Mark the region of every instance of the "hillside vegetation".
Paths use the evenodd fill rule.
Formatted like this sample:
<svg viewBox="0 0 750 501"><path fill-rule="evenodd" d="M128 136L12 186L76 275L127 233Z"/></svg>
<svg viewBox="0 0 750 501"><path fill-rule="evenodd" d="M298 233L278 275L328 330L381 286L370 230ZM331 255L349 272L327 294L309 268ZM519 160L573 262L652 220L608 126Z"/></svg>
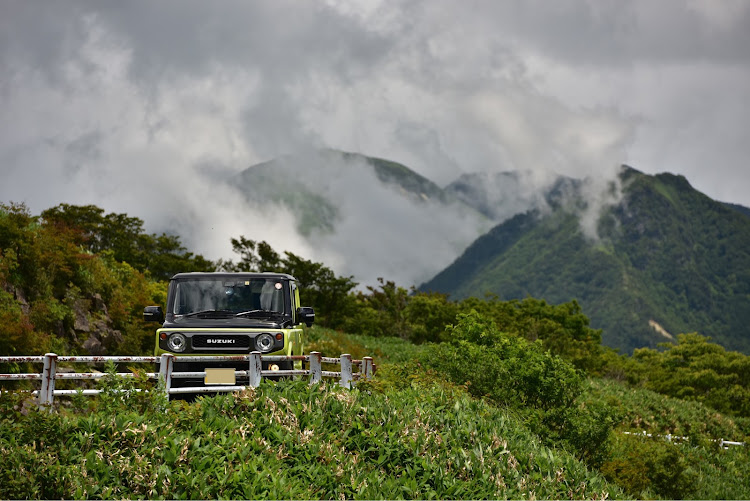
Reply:
<svg viewBox="0 0 750 501"><path fill-rule="evenodd" d="M584 200L554 204L551 213L534 211L518 215L497 226L474 242L452 265L421 286L419 290L444 292L457 301L472 296L482 298L489 292L505 300L535 297L554 303L564 303L576 298L591 319L592 326L602 329L603 344L631 353L635 348L652 347L671 340L679 333L698 332L729 348L750 354L750 219L740 211L711 199L693 189L683 177L669 174L650 176L625 167L621 175L624 188L624 200L601 215L596 239L585 236L580 227L580 211Z"/></svg>
<svg viewBox="0 0 750 501"><path fill-rule="evenodd" d="M0 450L6 459L0 466L0 496L7 498L120 498L339 499L399 499L562 498L619 497L619 490L567 453L545 447L521 421L456 389L440 384L420 384L388 389L361 387L354 392L327 385L310 387L304 382L283 382L233 395L204 399L192 404L141 400L138 405L112 402L113 397L103 395L96 410L41 413L31 410L24 414L6 407L3 412Z"/></svg>
<svg viewBox="0 0 750 501"><path fill-rule="evenodd" d="M3 394L0 400L0 496L4 498L117 498L390 499L581 499L586 498L747 499L750 453L744 446L721 450L712 438L747 436L749 420L726 418L700 404L664 398L646 390L628 389L618 382L584 378L563 361L521 341L506 340L530 368L501 382L502 389L481 399L476 389L486 380L480 366L472 365L457 378L454 370L426 369L439 346L414 345L402 340L348 335L318 327L311 330L315 348L376 353L379 369L375 380L349 391L328 383L311 387L304 381L264 382L258 389L187 402L166 400L159 392L124 395L109 390L130 388L133 383L112 377L104 381L105 393L97 397L58 398L55 412L39 411L19 394ZM553 405L547 407L537 400L537 389L553 390L557 376L568 378ZM622 431L688 435L688 440L672 444L661 438L624 435ZM515 365L510 357L484 368L497 372ZM561 417L559 405L571 397L573 404ZM590 455L592 442L599 453Z"/></svg>
<svg viewBox="0 0 750 501"><path fill-rule="evenodd" d="M241 236L231 240L239 259L212 263L183 249L176 237L162 236L171 245L159 247L159 236L144 234L139 220L105 213L96 207L59 206L34 217L21 205L3 205L0 211L0 355L55 353L146 354L152 351L153 329L141 320L143 306L164 303L165 282L143 257L152 244L180 271L194 268L237 270L273 269L294 274L301 282L304 303L316 308L316 326L307 330L311 348L332 356L348 351L356 358L372 354L379 368L375 379L350 391L331 385L308 386L305 381L264 382L259 389L187 402L166 400L160 391L57 399L54 412L38 411L25 393L5 392L0 397L0 498L410 498L569 498L748 499L750 447L720 448L718 439L748 442L750 435L750 358L694 333L677 336L673 343L623 356L601 345L602 331L593 328L578 301L555 304L530 297L505 302L496 296L453 301L443 294L408 291L387 280L358 292L351 277L338 277L326 266ZM114 367L99 368L113 373L102 383L107 390L129 389L134 383L114 377ZM4 364L0 372L26 371L20 364ZM29 384L5 382L3 388L29 388ZM130 228L130 239L118 238ZM624 432L652 434L650 438Z"/></svg>
<svg viewBox="0 0 750 501"><path fill-rule="evenodd" d="M106 354L143 353L151 350L152 328L142 321L143 305L163 303L166 299L166 279L178 271L195 271L214 267L213 263L186 250L175 236L145 234L140 220L123 214L105 214L99 207L62 205L46 210L39 216L32 216L24 206L0 204L0 327L0 354L25 354L46 352Z"/></svg>

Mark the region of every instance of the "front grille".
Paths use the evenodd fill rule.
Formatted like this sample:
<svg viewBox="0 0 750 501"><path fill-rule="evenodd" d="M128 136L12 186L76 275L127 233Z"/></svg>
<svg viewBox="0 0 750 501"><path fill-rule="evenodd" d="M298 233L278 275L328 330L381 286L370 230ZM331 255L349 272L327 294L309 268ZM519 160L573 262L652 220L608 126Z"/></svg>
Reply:
<svg viewBox="0 0 750 501"><path fill-rule="evenodd" d="M192 345L194 349L238 350L249 350L251 343L251 338L247 335L229 335L219 334L213 335L199 334L192 336Z"/></svg>

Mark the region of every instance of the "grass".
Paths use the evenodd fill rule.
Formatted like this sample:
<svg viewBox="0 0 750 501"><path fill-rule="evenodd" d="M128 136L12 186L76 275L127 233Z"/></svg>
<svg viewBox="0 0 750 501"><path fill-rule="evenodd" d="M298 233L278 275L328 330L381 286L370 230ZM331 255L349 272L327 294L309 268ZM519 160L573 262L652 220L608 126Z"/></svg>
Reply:
<svg viewBox="0 0 750 501"><path fill-rule="evenodd" d="M587 381L588 386L584 392L591 401L604 400L620 414L620 423L617 430L633 432L644 432L648 434L687 436L698 442L716 439L747 442L750 438L750 419L725 416L712 409L694 401L687 401L662 395L646 389L632 388L615 381L591 378Z"/></svg>
<svg viewBox="0 0 750 501"><path fill-rule="evenodd" d="M719 440L743 441L750 444L750 419L727 417L697 402L667 397L645 389L629 388L618 382L599 379L590 379L584 392L587 402L605 402L618 413L619 420L611 439L610 458L600 469L609 479L621 486L633 497L643 498L654 497L700 499L748 499L750 487L745 480L750 477L750 446L732 446L727 449L720 448ZM652 438L628 435L623 432L651 434ZM667 442L666 435L688 438ZM658 496L654 489L661 489Z"/></svg>
<svg viewBox="0 0 750 501"><path fill-rule="evenodd" d="M200 498L309 499L539 499L626 498L745 499L749 498L750 458L747 446L722 450L708 438L747 438L748 420L727 418L693 402L670 399L645 390L630 389L616 382L590 378L586 384L582 405L606 404L616 411L618 423L612 434L608 459L599 470L588 467L562 446L544 445L520 413L470 396L464 387L446 383L441 374L424 369L411 359L425 348L396 339L354 336L315 327L310 333L311 347L333 357L347 351L357 358L372 354L379 367L376 378L349 391L330 383L310 387L305 381L264 382L259 388L239 393L199 399L192 403L168 401L155 392L134 394L126 400L114 392L91 398L58 399L55 412L39 411L19 394L0 395L0 498L117 498L196 499ZM663 440L623 435L621 431L641 431L690 435L695 441L675 446ZM118 381L111 386L120 390L130 381Z"/></svg>
<svg viewBox="0 0 750 501"><path fill-rule="evenodd" d="M0 435L0 498L157 498L378 499L583 498L622 497L621 491L566 453L541 446L537 438L521 423L497 408L471 398L460 389L421 380L387 392L377 385L363 385L352 391L325 384L312 387L301 381L288 381L237 394L200 399L191 404L175 401L144 408L123 402L120 408L87 412L41 412L21 407L3 413Z"/></svg>

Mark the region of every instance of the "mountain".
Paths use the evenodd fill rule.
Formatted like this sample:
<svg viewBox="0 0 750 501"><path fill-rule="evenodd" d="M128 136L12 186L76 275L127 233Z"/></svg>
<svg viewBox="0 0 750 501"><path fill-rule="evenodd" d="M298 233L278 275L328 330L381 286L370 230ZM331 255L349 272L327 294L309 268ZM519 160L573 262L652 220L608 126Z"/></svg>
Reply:
<svg viewBox="0 0 750 501"><path fill-rule="evenodd" d="M647 175L625 166L621 173L623 196L620 202L604 211L598 222L596 239L583 232L580 208L586 205L581 197L572 204L558 204L548 211L533 210L517 215L498 225L472 243L454 263L420 286L420 290L445 292L454 299L495 294L502 299L522 298L528 295L556 303L577 299L591 320L592 327L603 329L602 337L604 344L627 351L671 340L678 333L698 331L729 349L750 353L750 219L742 211L713 200L692 188L684 177L670 174Z"/></svg>
<svg viewBox="0 0 750 501"><path fill-rule="evenodd" d="M574 181L566 178L535 179L532 172L466 173L444 188L400 163L355 153L324 149L284 156L247 168L233 180L233 184L249 204L264 210L291 216L296 234L302 236L311 258L328 263L340 274L354 276L359 283L374 284L380 276L408 287L425 281L447 266L472 242L495 225L518 213L546 205L555 194L570 189Z"/></svg>
<svg viewBox="0 0 750 501"><path fill-rule="evenodd" d="M340 274L354 276L359 283L376 284L378 276L395 280L407 286L424 281L449 264L468 245L495 223L448 191L405 166L388 160L333 150L317 150L300 154L290 155L252 166L240 173L233 183L251 205L290 215L295 227L289 229L302 236L313 254L309 258L328 263Z"/></svg>
<svg viewBox="0 0 750 501"><path fill-rule="evenodd" d="M340 185L347 182L346 191L361 189L364 184L373 183L373 173L378 182L406 200L420 204L432 201L442 205L460 203L431 181L399 163L354 153L331 150L317 150L306 154L290 155L252 166L239 174L238 185L249 200L260 204L269 203L283 205L297 217L297 229L303 236L309 236L314 232L334 232L337 220L344 218Z"/></svg>
<svg viewBox="0 0 750 501"><path fill-rule="evenodd" d="M745 215L750 217L750 208L741 205L730 203L725 202L724 205Z"/></svg>
<svg viewBox="0 0 750 501"><path fill-rule="evenodd" d="M446 187L445 191L473 208L491 220L499 223L519 213L525 212L531 208L544 207L563 197L565 193L576 190L580 181L562 176L556 176L541 180L535 179L532 172L524 171L505 171L501 172L487 172L465 173Z"/></svg>

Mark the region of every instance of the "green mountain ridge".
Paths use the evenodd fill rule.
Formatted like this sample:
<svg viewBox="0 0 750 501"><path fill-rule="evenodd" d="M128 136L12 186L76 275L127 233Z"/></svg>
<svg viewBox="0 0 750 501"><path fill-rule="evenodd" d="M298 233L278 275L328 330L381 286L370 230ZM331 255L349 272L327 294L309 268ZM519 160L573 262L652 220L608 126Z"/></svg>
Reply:
<svg viewBox="0 0 750 501"><path fill-rule="evenodd" d="M684 177L671 174L647 175L625 167L621 173L625 196L619 204L607 211L599 221L599 239L593 242L582 234L577 211L560 208L544 214L533 211L518 215L495 227L476 241L450 266L422 285L419 290L448 293L454 299L495 294L503 300L532 296L556 303L577 299L590 319L592 327L603 329L602 340L604 344L627 351L668 341L674 334L697 331L729 349L750 353L750 220L736 209L715 201L693 189Z"/></svg>
<svg viewBox="0 0 750 501"><path fill-rule="evenodd" d="M348 276L363 284L375 284L378 277L394 277L402 283L410 285L424 281L448 265L466 247L495 223L478 211L403 164L379 158L334 150L315 150L277 158L271 161L249 167L233 180L232 185L251 207L257 207L263 220L273 221L275 212L290 216L283 219L284 227L277 227L275 231L301 234L314 259L334 263L336 272Z"/></svg>
<svg viewBox="0 0 750 501"><path fill-rule="evenodd" d="M309 236L314 231L333 232L345 209L335 190L331 190L328 185L335 181L335 177L351 174L362 182L366 182L368 174L374 174L377 180L398 195L418 204L431 201L441 205L461 205L460 211L474 212L473 208L447 192L431 181L402 164L388 160L349 152L327 149L305 154L289 155L249 167L238 176L238 183L248 200L261 204L274 203L287 207L297 218L297 229L304 236ZM310 166L318 167L314 172Z"/></svg>
<svg viewBox="0 0 750 501"><path fill-rule="evenodd" d="M545 182L534 179L533 173L526 171L511 171L489 172L479 172L465 173L445 187L445 191L454 196L497 223L504 221L531 208L536 208L559 204L566 194L575 191L582 181L563 176L555 176Z"/></svg>
<svg viewBox="0 0 750 501"><path fill-rule="evenodd" d="M729 203L727 202L723 202L724 205L729 208L737 211L744 215L745 215L750 217L750 208L737 204Z"/></svg>
<svg viewBox="0 0 750 501"><path fill-rule="evenodd" d="M455 299L494 293L502 299L539 297L556 304L578 299L595 327L603 329L603 343L626 351L670 341L677 333L698 331L728 348L750 353L750 321L748 231L750 208L715 201L693 189L684 177L667 173L651 176L626 167L623 171L624 199L600 218L596 242L583 235L578 214L585 208L582 180L559 176L537 191L520 172L466 173L443 188L399 162L336 150L317 150L311 153L287 156L250 167L239 176L237 185L248 199L261 204L279 204L296 216L296 229L324 255L335 254L350 267L339 271L365 282L377 276L393 277L406 283L424 283L419 289L445 292ZM357 274L364 266L374 277Z"/></svg>
<svg viewBox="0 0 750 501"><path fill-rule="evenodd" d="M358 153L342 152L342 155L345 160L363 161L373 167L378 178L381 182L394 185L402 189L406 192L421 199L435 199L445 203L456 200L445 193L446 192L433 182L402 164L388 160L375 157L369 157Z"/></svg>

